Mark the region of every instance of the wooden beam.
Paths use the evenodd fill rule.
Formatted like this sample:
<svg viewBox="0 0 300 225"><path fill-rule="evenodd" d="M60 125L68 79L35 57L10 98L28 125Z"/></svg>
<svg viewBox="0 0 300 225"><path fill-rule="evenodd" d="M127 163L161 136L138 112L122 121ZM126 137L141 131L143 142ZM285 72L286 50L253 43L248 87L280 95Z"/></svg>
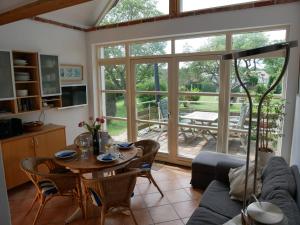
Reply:
<svg viewBox="0 0 300 225"><path fill-rule="evenodd" d="M2 13L0 15L0 25L8 24L9 23L28 18L31 18L38 15L57 10L68 7L87 2L92 0L37 0L35 1L18 7Z"/></svg>

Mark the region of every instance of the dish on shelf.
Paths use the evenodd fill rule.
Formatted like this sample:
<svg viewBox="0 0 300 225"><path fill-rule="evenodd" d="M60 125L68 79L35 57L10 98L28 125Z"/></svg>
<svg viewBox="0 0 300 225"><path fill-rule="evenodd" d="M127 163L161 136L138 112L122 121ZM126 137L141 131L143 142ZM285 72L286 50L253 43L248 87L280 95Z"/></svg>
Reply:
<svg viewBox="0 0 300 225"><path fill-rule="evenodd" d="M17 97L24 97L28 96L28 90L26 89L22 89L24 90L16 90Z"/></svg>
<svg viewBox="0 0 300 225"><path fill-rule="evenodd" d="M31 121L33 122L28 122L23 124L23 128L25 132L33 132L42 130L44 123L40 121Z"/></svg>
<svg viewBox="0 0 300 225"><path fill-rule="evenodd" d="M24 66L28 64L29 63L25 60L21 59L14 59L13 61L15 65Z"/></svg>
<svg viewBox="0 0 300 225"><path fill-rule="evenodd" d="M15 80L18 81L29 81L30 79L30 73L26 72L15 72Z"/></svg>

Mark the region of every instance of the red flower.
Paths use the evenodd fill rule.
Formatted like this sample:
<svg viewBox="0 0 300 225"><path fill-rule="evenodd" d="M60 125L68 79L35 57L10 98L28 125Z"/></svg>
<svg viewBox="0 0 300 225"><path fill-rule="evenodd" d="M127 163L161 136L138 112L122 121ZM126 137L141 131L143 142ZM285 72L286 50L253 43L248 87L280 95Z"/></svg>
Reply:
<svg viewBox="0 0 300 225"><path fill-rule="evenodd" d="M105 121L105 120L102 116L100 119L99 117L99 122L103 124Z"/></svg>
<svg viewBox="0 0 300 225"><path fill-rule="evenodd" d="M96 119L97 122L100 122L100 118L98 116Z"/></svg>
<svg viewBox="0 0 300 225"><path fill-rule="evenodd" d="M78 125L79 127L83 127L84 123L85 122L80 122Z"/></svg>

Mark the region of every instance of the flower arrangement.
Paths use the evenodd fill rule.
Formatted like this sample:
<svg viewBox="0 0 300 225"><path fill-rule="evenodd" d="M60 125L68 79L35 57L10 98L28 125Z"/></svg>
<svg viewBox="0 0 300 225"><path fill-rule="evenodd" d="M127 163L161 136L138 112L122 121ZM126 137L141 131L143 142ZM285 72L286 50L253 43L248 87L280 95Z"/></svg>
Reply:
<svg viewBox="0 0 300 225"><path fill-rule="evenodd" d="M98 132L101 128L101 125L105 123L105 119L102 117L97 117L94 121L93 117L90 117L88 122L83 121L78 124L79 127L82 127L86 129L91 133L93 134Z"/></svg>

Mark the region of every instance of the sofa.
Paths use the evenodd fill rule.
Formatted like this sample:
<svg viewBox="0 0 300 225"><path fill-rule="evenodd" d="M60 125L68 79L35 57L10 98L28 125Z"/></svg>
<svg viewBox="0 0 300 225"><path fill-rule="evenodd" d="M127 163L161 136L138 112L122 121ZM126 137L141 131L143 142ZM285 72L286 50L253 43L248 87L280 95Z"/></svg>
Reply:
<svg viewBox="0 0 300 225"><path fill-rule="evenodd" d="M300 225L300 177L298 168L295 166L289 167L282 157L272 157L262 171L262 189L258 200L271 202L281 208L285 215L289 225ZM215 168L215 178L207 187L203 194L198 208L196 208L186 225L220 225L225 223L240 213L242 208L242 202L233 200L230 199L229 192L230 188L229 186L228 173L230 169L237 167L237 163L230 163L230 159L226 161L219 161Z"/></svg>

